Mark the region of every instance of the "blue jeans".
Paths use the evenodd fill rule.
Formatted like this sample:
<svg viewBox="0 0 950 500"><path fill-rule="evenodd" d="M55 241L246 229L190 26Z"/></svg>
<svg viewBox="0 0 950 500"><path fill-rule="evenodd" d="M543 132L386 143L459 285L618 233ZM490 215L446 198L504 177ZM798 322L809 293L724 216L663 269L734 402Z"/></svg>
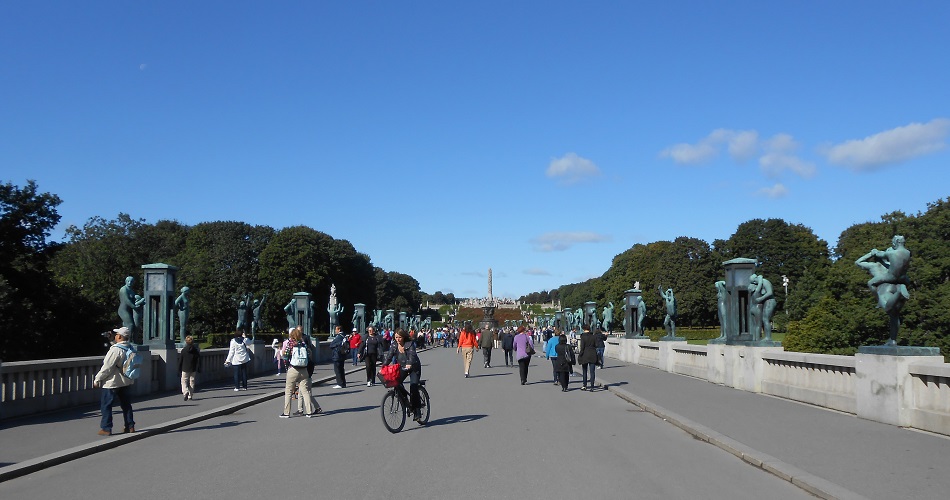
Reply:
<svg viewBox="0 0 950 500"><path fill-rule="evenodd" d="M598 363L601 367L603 367L604 361L604 356L605 348L596 348Z"/></svg>
<svg viewBox="0 0 950 500"><path fill-rule="evenodd" d="M112 410L115 400L118 399L122 410L125 430L130 427L134 427L133 410L131 405L130 390L131 386L109 389L103 388L101 394L100 406L101 414L101 419L100 426L102 430L111 431L113 426L113 419Z"/></svg>
<svg viewBox="0 0 950 500"><path fill-rule="evenodd" d="M232 364L234 381L234 388L239 389L242 387L247 390L247 367L248 363L243 364Z"/></svg>
<svg viewBox="0 0 950 500"><path fill-rule="evenodd" d="M358 353L359 349L357 348L350 348L352 363L353 367L358 365Z"/></svg>
<svg viewBox="0 0 950 500"><path fill-rule="evenodd" d="M597 364L595 363L586 363L582 365L583 370L583 374L582 387L588 387L587 380L588 368L590 371L590 383L589 387L594 389L595 381L595 372Z"/></svg>

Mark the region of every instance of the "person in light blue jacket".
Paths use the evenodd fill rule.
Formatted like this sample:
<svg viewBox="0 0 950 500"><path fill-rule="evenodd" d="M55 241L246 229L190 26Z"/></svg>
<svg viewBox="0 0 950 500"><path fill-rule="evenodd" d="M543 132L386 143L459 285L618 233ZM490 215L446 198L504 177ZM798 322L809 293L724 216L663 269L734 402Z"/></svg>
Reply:
<svg viewBox="0 0 950 500"><path fill-rule="evenodd" d="M559 382L557 371L558 362L557 357L557 353L555 349L558 343L558 333L556 330L553 336L549 333L545 333L546 338L544 346L545 356L548 359L552 361L553 375L553 381L556 386Z"/></svg>

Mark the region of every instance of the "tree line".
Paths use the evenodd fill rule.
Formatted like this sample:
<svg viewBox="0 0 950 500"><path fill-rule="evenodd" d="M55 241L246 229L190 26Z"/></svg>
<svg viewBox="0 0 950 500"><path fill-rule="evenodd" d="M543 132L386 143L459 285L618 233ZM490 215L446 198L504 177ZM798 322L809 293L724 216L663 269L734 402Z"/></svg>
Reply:
<svg viewBox="0 0 950 500"><path fill-rule="evenodd" d="M283 308L294 292L308 291L317 305L317 330L328 330L328 315L318 314L328 304L330 284L336 284L338 300L347 308L339 317L344 327L349 327L354 303L366 304L368 318L374 308L418 312L425 303L451 304L458 300L453 294L424 294L413 276L373 266L369 256L356 250L351 243L302 225L280 229L234 221L205 222L191 226L167 219L151 224L122 213L112 220L94 216L81 227L69 226L64 243L47 241L60 219L56 209L62 200L54 194L41 192L33 180L22 186L0 183L0 358L7 361L92 355L102 353L100 333L117 325L118 290L127 275L141 281L143 264L162 262L179 268L177 286L191 288L192 310L188 329L197 334L224 333L235 328L239 298L249 291L259 298L268 293L263 315L265 330L282 330L286 325ZM894 234L903 234L913 255L909 272L911 297L903 310L900 344L937 346L950 352L950 198L930 203L924 212L909 216L899 211L882 216L880 221L855 224L842 232L833 250L808 227L778 219L755 219L742 223L728 239L711 242L689 236L637 245L616 256L601 277L523 296L521 302L540 303L561 302L561 306L575 308L590 300L597 301L599 311L613 301L618 326L623 318L623 293L639 280L648 309L645 327L661 326L664 312L657 288L673 288L678 302L679 326L718 327L714 282L723 278L722 262L741 256L758 260L757 273L772 281L779 307L774 318L777 328L787 330L784 344L787 350L848 354L861 345L882 343L887 337L887 320L866 284L869 276L853 262L872 248L885 249ZM787 296L782 285L783 274L790 280Z"/></svg>
<svg viewBox="0 0 950 500"><path fill-rule="evenodd" d="M886 249L896 233L905 236L912 258L909 273L911 297L903 309L899 344L941 347L943 355L950 353L950 203L950 198L929 203L925 211L912 216L899 212L883 215L880 221L855 224L842 232L833 249L808 227L778 219L755 219L742 223L728 239L716 239L711 244L701 239L684 236L674 240L635 245L614 258L609 268L601 277L521 297L522 301L537 296L559 297L563 307L578 308L588 301L597 301L599 311L611 301L616 306L615 319L619 325L623 318L623 294L639 280L647 307L646 328L658 328L662 323L665 312L658 289L673 288L677 301L679 318L677 325L718 328L717 304L714 283L724 278L723 262L739 257L756 259L759 263L755 272L772 281L778 305L773 321L778 329L787 331L783 344L788 351L840 354L853 354L859 346L882 344L888 337L887 319L867 285L870 276L854 264L856 260L873 248ZM784 275L789 279L788 292L782 285Z"/></svg>

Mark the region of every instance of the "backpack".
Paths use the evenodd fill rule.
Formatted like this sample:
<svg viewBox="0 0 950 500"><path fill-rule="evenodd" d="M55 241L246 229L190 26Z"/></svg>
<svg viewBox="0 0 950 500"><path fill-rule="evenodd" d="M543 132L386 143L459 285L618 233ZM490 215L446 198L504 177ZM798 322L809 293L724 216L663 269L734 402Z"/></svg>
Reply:
<svg viewBox="0 0 950 500"><path fill-rule="evenodd" d="M117 344L114 345L127 353L122 365L122 372L124 376L134 381L140 377L141 373L141 368L143 357L134 346L127 347Z"/></svg>
<svg viewBox="0 0 950 500"><path fill-rule="evenodd" d="M340 343L337 347L337 351L338 355L344 358L350 355L350 351L349 344L345 337L341 335L341 339Z"/></svg>
<svg viewBox="0 0 950 500"><path fill-rule="evenodd" d="M302 342L294 345L292 349L292 354L290 360L291 366L298 367L306 367L309 362L309 357L308 346Z"/></svg>
<svg viewBox="0 0 950 500"><path fill-rule="evenodd" d="M573 349L570 345L566 345L564 351L564 355L565 361L571 365L576 365L576 360L575 355Z"/></svg>

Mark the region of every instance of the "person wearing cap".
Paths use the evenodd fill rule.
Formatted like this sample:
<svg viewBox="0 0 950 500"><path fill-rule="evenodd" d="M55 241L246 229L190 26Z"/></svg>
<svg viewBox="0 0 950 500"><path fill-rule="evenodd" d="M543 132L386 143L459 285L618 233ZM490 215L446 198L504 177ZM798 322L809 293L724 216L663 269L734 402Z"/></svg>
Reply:
<svg viewBox="0 0 950 500"><path fill-rule="evenodd" d="M356 327L354 327L350 336L349 341L350 353L352 360L352 366L357 366L359 361L358 358L359 348L362 341L362 337Z"/></svg>
<svg viewBox="0 0 950 500"><path fill-rule="evenodd" d="M135 432L130 386L135 382L130 378L126 377L122 369L127 356L126 352L131 348L129 340L131 336L131 330L125 326L113 330L113 342L104 358L102 367L96 375L93 382L93 387L102 389L100 403L101 417L99 435L107 436L112 434L113 422L112 408L116 399L118 399L122 411L124 423L124 433Z"/></svg>

